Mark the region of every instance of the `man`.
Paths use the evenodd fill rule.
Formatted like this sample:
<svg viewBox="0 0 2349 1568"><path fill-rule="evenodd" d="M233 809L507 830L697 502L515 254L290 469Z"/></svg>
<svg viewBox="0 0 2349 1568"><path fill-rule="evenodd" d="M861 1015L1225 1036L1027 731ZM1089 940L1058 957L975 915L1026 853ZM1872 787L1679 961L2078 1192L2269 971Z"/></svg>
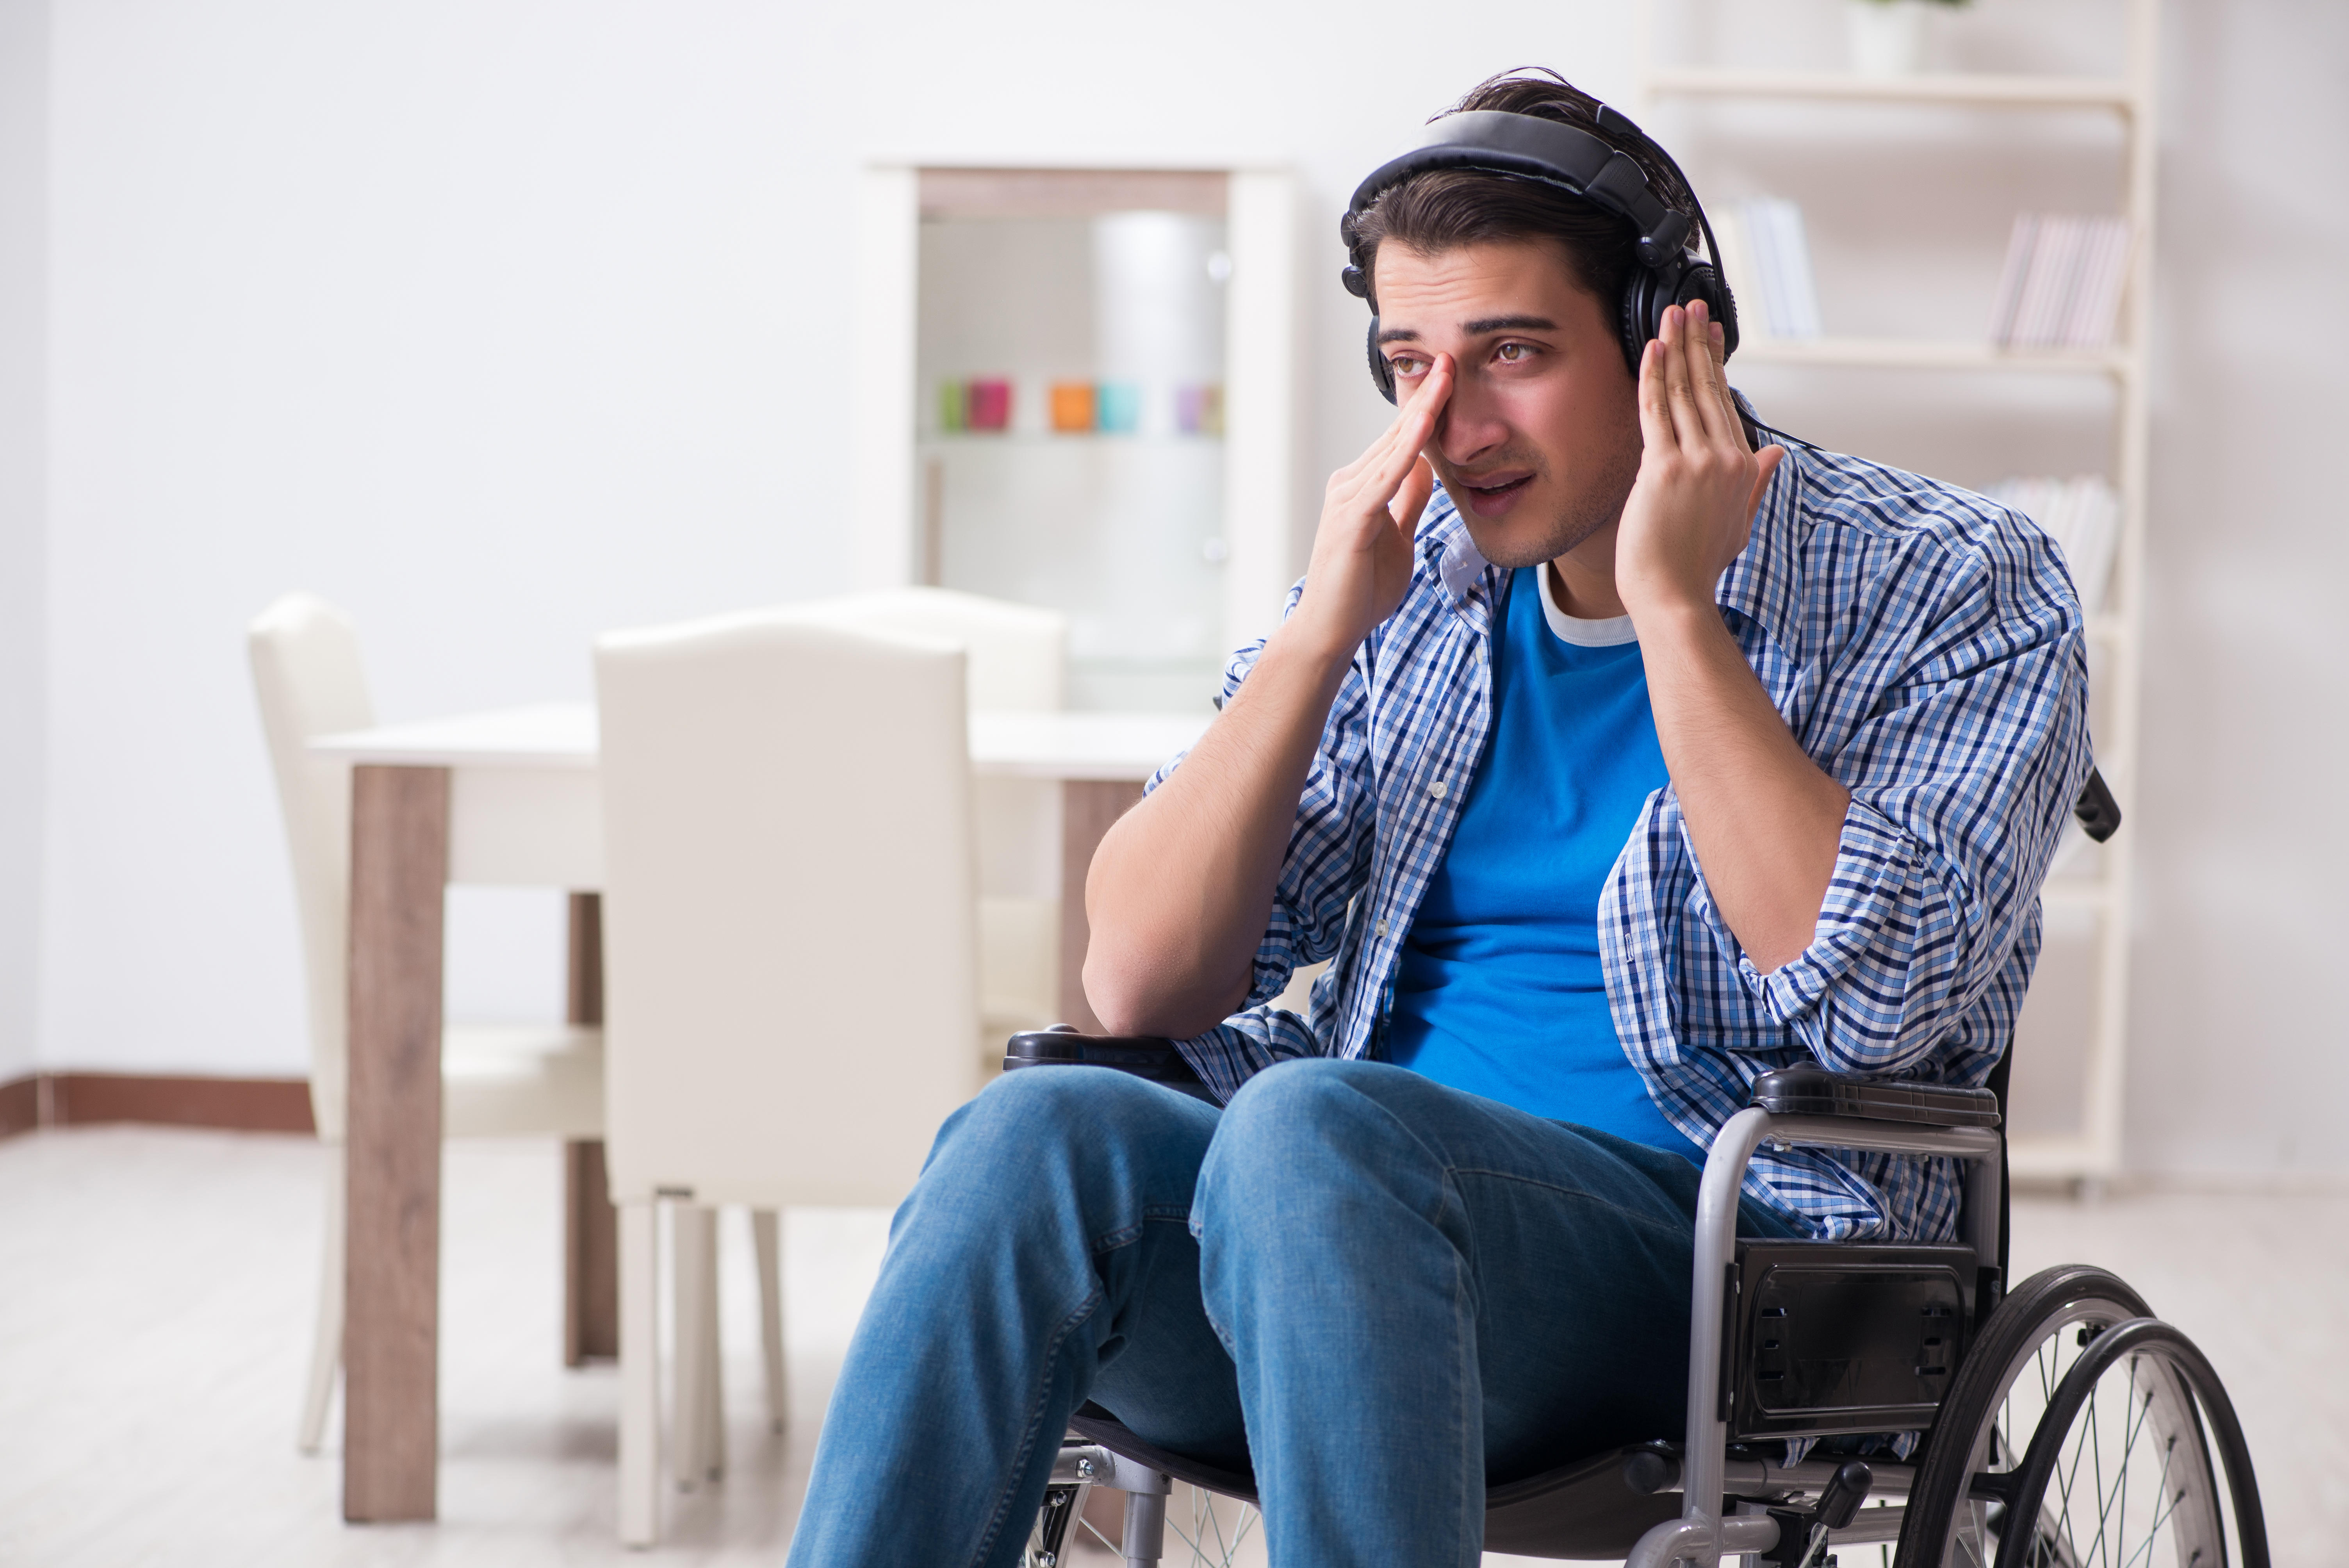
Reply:
<svg viewBox="0 0 2349 1568"><path fill-rule="evenodd" d="M1277 1565L1475 1563L1486 1486L1623 1441L1680 1431L1692 1219L1702 1152L1758 1073L1791 1064L1976 1085L2002 1049L2038 948L2037 886L2087 768L2081 616L2058 560L2036 531L1982 499L1854 459L1752 442L1722 373L1726 334L1702 301L1667 310L1631 365L1618 324L1636 236L1617 213L1540 182L1455 168L1413 174L1350 220L1400 415L1371 449L1330 480L1309 568L1277 633L1233 659L1218 720L1104 841L1090 872L1087 993L1112 1031L1176 1037L1224 1109L1108 1071L1012 1074L950 1119L908 1203L833 1402L792 1561L796 1564L1014 1563L1069 1414L1090 1398L1155 1444L1228 1465L1252 1460ZM1756 1159L1744 1200L1743 1228L1774 1235L1948 1237L1956 1221L1956 1176L1942 1161L1789 1151ZM1633 129L1553 77L1488 81L1461 104L1578 126L1638 161L1652 193L1692 213L1678 174ZM1297 965L1328 958L1308 1021L1269 1006Z"/></svg>

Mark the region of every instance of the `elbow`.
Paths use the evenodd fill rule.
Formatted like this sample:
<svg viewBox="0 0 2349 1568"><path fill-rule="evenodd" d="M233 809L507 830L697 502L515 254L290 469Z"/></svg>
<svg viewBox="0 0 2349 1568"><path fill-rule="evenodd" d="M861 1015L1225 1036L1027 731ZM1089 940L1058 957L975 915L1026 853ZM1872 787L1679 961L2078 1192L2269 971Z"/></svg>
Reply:
<svg viewBox="0 0 2349 1568"><path fill-rule="evenodd" d="M1086 999L1106 1034L1188 1039L1213 1028L1246 1001L1246 982L1233 995L1224 995L1223 989L1184 984L1184 977L1142 961L1097 935L1089 944L1081 976Z"/></svg>

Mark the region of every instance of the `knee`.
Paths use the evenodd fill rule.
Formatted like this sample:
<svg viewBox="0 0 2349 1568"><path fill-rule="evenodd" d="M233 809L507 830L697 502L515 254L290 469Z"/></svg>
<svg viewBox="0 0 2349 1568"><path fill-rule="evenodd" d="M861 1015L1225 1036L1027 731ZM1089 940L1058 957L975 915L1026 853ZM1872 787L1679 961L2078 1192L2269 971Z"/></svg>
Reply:
<svg viewBox="0 0 2349 1568"><path fill-rule="evenodd" d="M928 1163L975 1157L1015 1157L1047 1165L1057 1164L1114 1136L1120 1126L1145 1117L1152 1087L1125 1074L1084 1068L1048 1068L1006 1073L954 1112L942 1126Z"/></svg>
<svg viewBox="0 0 2349 1568"><path fill-rule="evenodd" d="M1089 1068L1030 1068L1006 1074L950 1116L936 1138L916 1188L916 1196L951 1194L955 1206L967 1211L972 1204L1030 1208L1048 1194L1082 1199L1161 1177L1159 1164L1179 1165L1185 1130L1170 1120L1169 1092L1125 1074Z"/></svg>
<svg viewBox="0 0 2349 1568"><path fill-rule="evenodd" d="M1406 1103L1419 1076L1388 1064L1315 1058L1281 1063L1247 1079L1227 1107L1202 1171L1195 1222L1201 1227L1269 1214L1281 1206L1268 1202L1268 1194L1361 1190L1423 1174L1429 1155L1412 1134Z"/></svg>

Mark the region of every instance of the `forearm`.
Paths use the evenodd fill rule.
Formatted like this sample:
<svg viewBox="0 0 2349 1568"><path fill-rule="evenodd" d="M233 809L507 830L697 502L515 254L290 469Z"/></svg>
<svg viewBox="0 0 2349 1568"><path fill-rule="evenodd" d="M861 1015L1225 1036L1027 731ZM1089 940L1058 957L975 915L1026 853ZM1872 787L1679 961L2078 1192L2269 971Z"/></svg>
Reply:
<svg viewBox="0 0 2349 1568"><path fill-rule="evenodd" d="M1635 613L1660 745L1713 903L1757 969L1768 974L1799 955L1811 944L1836 863L1850 793L1813 762L1795 740L1712 602Z"/></svg>
<svg viewBox="0 0 2349 1568"><path fill-rule="evenodd" d="M1244 1005L1303 789L1331 706L1354 650L1292 618L1270 638L1247 679L1178 769L1105 835L1092 861L1085 889L1091 939L1082 973L1086 994L1100 1019L1113 1032L1188 1037L1206 1030Z"/></svg>

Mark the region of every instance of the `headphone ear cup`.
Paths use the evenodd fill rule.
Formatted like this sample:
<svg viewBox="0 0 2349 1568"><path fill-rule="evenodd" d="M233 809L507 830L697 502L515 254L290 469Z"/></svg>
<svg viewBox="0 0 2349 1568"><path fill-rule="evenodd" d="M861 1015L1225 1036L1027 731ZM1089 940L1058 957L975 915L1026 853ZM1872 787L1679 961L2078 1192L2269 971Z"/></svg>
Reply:
<svg viewBox="0 0 2349 1568"><path fill-rule="evenodd" d="M1724 343L1723 359L1735 352L1740 340L1734 297L1712 264L1702 261L1689 263L1674 289L1675 302L1683 305L1701 298L1706 303L1711 315L1723 325Z"/></svg>
<svg viewBox="0 0 2349 1568"><path fill-rule="evenodd" d="M1735 352L1740 339L1733 297L1709 262L1684 259L1659 271L1637 266L1626 284L1619 315L1619 330L1627 364L1636 378L1642 352L1648 340L1660 336L1664 310L1674 304L1684 306L1701 298L1724 331L1724 358Z"/></svg>
<svg viewBox="0 0 2349 1568"><path fill-rule="evenodd" d="M1660 335L1663 306L1669 299L1658 273L1644 266L1634 266L1626 284L1619 313L1619 336L1627 366L1636 381L1646 343Z"/></svg>
<svg viewBox="0 0 2349 1568"><path fill-rule="evenodd" d="M1379 349L1379 317L1373 313L1366 335L1366 357L1372 380L1381 396L1391 404L1396 403L1397 396L1392 367Z"/></svg>

